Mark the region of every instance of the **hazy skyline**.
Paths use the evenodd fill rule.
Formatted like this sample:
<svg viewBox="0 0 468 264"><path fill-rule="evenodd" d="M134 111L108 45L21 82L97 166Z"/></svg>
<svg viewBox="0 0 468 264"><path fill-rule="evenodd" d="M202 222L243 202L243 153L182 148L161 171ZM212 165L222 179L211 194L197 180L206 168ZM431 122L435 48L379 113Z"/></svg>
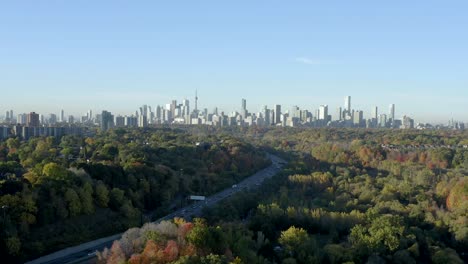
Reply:
<svg viewBox="0 0 468 264"><path fill-rule="evenodd" d="M199 106L210 110L215 106L227 111L240 110L240 98L246 98L249 111L256 112L264 105L282 104L286 110L295 105L312 110L323 104L329 104L331 114L335 116L335 108L344 104L344 96L352 95L354 109L363 110L368 116L373 106L378 105L380 113L388 113L388 104L396 104L397 118L407 113L418 122L443 122L452 118L466 122L468 99L468 37L466 33L468 1L394 1L385 3L372 1L343 1L316 3L309 1L280 2L272 1L236 1L231 3L215 1L173 1L169 3L109 1L11 1L0 4L0 116L7 109L23 112L58 113L61 108L72 114L84 113L90 108L96 110L106 109L118 113L130 113L143 104L154 105L167 103L172 99L190 98L192 107L195 89L199 90Z"/></svg>

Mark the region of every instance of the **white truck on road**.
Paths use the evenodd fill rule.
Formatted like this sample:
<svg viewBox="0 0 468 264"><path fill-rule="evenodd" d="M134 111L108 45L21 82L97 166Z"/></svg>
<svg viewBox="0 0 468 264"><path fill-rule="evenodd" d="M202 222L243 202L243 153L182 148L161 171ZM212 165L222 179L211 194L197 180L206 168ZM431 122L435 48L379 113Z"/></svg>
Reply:
<svg viewBox="0 0 468 264"><path fill-rule="evenodd" d="M190 200L203 201L207 198L204 196L191 195L189 198Z"/></svg>

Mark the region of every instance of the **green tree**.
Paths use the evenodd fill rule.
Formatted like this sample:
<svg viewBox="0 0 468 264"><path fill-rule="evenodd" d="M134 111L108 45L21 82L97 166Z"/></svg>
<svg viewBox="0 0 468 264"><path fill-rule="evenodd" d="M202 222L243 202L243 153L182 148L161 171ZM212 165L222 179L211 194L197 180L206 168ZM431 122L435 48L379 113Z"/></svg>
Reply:
<svg viewBox="0 0 468 264"><path fill-rule="evenodd" d="M96 189L95 192L97 205L103 208L105 208L108 206L109 200L109 192L106 186L102 181L98 181L95 188Z"/></svg>
<svg viewBox="0 0 468 264"><path fill-rule="evenodd" d="M44 176L50 179L60 181L69 181L71 178L72 173L63 167L56 163L52 162L51 163L47 163L43 168L42 172Z"/></svg>
<svg viewBox="0 0 468 264"><path fill-rule="evenodd" d="M385 215L374 218L368 228L362 225L357 225L351 229L350 240L352 242L353 246L360 250L363 249L368 249L367 253L372 252L381 252L390 251L392 252L399 248L400 240L402 237L405 229L402 223L401 217L389 215Z"/></svg>
<svg viewBox="0 0 468 264"><path fill-rule="evenodd" d="M19 255L19 254L21 250L21 243L20 239L16 236L12 236L14 237L10 237L5 240L5 244L7 248L9 254L14 255L14 256Z"/></svg>
<svg viewBox="0 0 468 264"><path fill-rule="evenodd" d="M459 257L456 251L450 248L447 248L443 249L439 249L433 254L432 258L432 262L435 264L444 264L448 263L455 264L462 264L463 260Z"/></svg>
<svg viewBox="0 0 468 264"><path fill-rule="evenodd" d="M65 193L65 200L67 203L69 212L71 217L79 215L81 212L82 208L79 196L78 195L74 189L70 188L68 188Z"/></svg>
<svg viewBox="0 0 468 264"><path fill-rule="evenodd" d="M286 230L281 232L281 235L278 241L287 251L292 252L294 251L306 242L309 238L307 233L304 229L291 226L290 228Z"/></svg>
<svg viewBox="0 0 468 264"><path fill-rule="evenodd" d="M109 205L111 209L116 210L117 210L123 205L125 198L125 192L122 190L118 188L113 188L110 193Z"/></svg>
<svg viewBox="0 0 468 264"><path fill-rule="evenodd" d="M78 192L80 200L81 200L82 208L82 212L85 214L90 214L94 213L93 193L93 189L90 183L86 182L83 186Z"/></svg>
<svg viewBox="0 0 468 264"><path fill-rule="evenodd" d="M309 263L314 262L314 256L317 250L316 242L310 238L306 230L292 226L288 230L282 231L280 237L278 241L284 248L287 254L293 257L300 263Z"/></svg>

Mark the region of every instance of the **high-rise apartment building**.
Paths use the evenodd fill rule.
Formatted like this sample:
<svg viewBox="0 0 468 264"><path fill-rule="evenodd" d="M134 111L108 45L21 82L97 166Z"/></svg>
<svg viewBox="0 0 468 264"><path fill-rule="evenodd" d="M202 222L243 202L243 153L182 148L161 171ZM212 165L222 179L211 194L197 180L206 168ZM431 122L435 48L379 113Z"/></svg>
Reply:
<svg viewBox="0 0 468 264"><path fill-rule="evenodd" d="M122 116L119 115L115 117L115 126L118 127L124 127L125 125L125 118Z"/></svg>
<svg viewBox="0 0 468 264"><path fill-rule="evenodd" d="M26 118L26 126L31 127L38 127L40 126L39 119L39 114L35 113L36 112L32 112L28 114Z"/></svg>
<svg viewBox="0 0 468 264"><path fill-rule="evenodd" d="M100 119L101 130L103 131L106 131L114 126L114 118L111 112L110 112L103 110L100 117L101 121Z"/></svg>
<svg viewBox="0 0 468 264"><path fill-rule="evenodd" d="M26 124L27 120L27 114L23 113L24 114L18 114L17 117L17 122L15 123L22 124Z"/></svg>

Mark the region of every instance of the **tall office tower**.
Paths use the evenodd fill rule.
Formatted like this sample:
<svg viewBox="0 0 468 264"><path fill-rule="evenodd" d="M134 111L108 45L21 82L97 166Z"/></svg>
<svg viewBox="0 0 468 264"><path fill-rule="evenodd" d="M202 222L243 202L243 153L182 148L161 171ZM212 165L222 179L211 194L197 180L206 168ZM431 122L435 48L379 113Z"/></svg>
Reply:
<svg viewBox="0 0 468 264"><path fill-rule="evenodd" d="M274 109L270 109L269 112L269 121L270 121L268 125L274 125L275 123L275 113Z"/></svg>
<svg viewBox="0 0 468 264"><path fill-rule="evenodd" d="M73 124L74 122L74 116L73 115L69 115L68 118L68 122L69 124Z"/></svg>
<svg viewBox="0 0 468 264"><path fill-rule="evenodd" d="M289 117L293 118L298 117L299 117L300 113L298 112L300 111L298 106L292 106L290 111L289 112Z"/></svg>
<svg viewBox="0 0 468 264"><path fill-rule="evenodd" d="M345 99L345 107L344 111L346 111L349 115L351 112L351 96L346 96Z"/></svg>
<svg viewBox="0 0 468 264"><path fill-rule="evenodd" d="M140 116L148 116L148 106L146 105L142 105L144 106L141 106L139 110L140 110L139 115Z"/></svg>
<svg viewBox="0 0 468 264"><path fill-rule="evenodd" d="M49 116L49 118L48 123L51 124L56 124L57 122L57 116L56 114L52 114L52 112Z"/></svg>
<svg viewBox="0 0 468 264"><path fill-rule="evenodd" d="M147 105L142 105L139 110L138 121L138 126L141 127L146 127L148 123L149 109Z"/></svg>
<svg viewBox="0 0 468 264"><path fill-rule="evenodd" d="M335 120L339 121L342 121L343 119L343 114L342 107L338 107L337 110L337 119Z"/></svg>
<svg viewBox="0 0 468 264"><path fill-rule="evenodd" d="M158 120L162 120L162 108L158 105L156 108L156 117Z"/></svg>
<svg viewBox="0 0 468 264"><path fill-rule="evenodd" d="M13 111L13 110L10 110L10 117L12 123L14 118Z"/></svg>
<svg viewBox="0 0 468 264"><path fill-rule="evenodd" d="M65 122L66 120L65 119L64 110L62 109L60 113L60 122Z"/></svg>
<svg viewBox="0 0 468 264"><path fill-rule="evenodd" d="M274 123L277 124L281 123L281 105L277 104L276 106L275 104L275 109L274 113L275 113Z"/></svg>
<svg viewBox="0 0 468 264"><path fill-rule="evenodd" d="M378 120L378 108L376 105L373 109L372 113L372 117L370 118L377 120Z"/></svg>
<svg viewBox="0 0 468 264"><path fill-rule="evenodd" d="M396 127L395 126L395 104L390 104L389 108L390 122L392 128Z"/></svg>
<svg viewBox="0 0 468 264"><path fill-rule="evenodd" d="M308 110L301 110L300 113L300 120L304 123L308 122L308 117L309 115Z"/></svg>
<svg viewBox="0 0 468 264"><path fill-rule="evenodd" d="M362 125L363 121L363 111L355 111L354 115L353 116L353 124L358 127Z"/></svg>
<svg viewBox="0 0 468 264"><path fill-rule="evenodd" d="M9 121L10 119L10 112L8 111L6 111L6 121Z"/></svg>
<svg viewBox="0 0 468 264"><path fill-rule="evenodd" d="M379 127L386 127L387 125L387 115L385 114L381 114L379 120Z"/></svg>
<svg viewBox="0 0 468 264"><path fill-rule="evenodd" d="M100 122L101 128L102 131L106 131L114 126L114 118L111 112L110 112L103 110L101 114L101 118Z"/></svg>
<svg viewBox="0 0 468 264"><path fill-rule="evenodd" d="M91 109L90 109L87 114L88 120L88 121L92 121L93 119L93 114Z"/></svg>
<svg viewBox="0 0 468 264"><path fill-rule="evenodd" d="M147 127L148 119L147 121L147 116L145 115L140 115L138 119L138 127Z"/></svg>
<svg viewBox="0 0 468 264"><path fill-rule="evenodd" d="M173 118L175 118L176 117L175 112L176 107L177 109L177 100L172 100L171 104L170 105L170 110Z"/></svg>
<svg viewBox="0 0 468 264"><path fill-rule="evenodd" d="M188 99L184 99L182 102L182 109L183 115L184 117L190 114L189 100Z"/></svg>
<svg viewBox="0 0 468 264"><path fill-rule="evenodd" d="M268 107L266 106L263 107L262 115L264 119L264 124L265 126L269 126L271 124L270 115L270 109L266 108Z"/></svg>
<svg viewBox="0 0 468 264"><path fill-rule="evenodd" d="M246 99L242 99L241 106L240 114L243 119L245 119L247 116Z"/></svg>
<svg viewBox="0 0 468 264"><path fill-rule="evenodd" d="M39 114L35 113L36 112L32 112L28 114L26 118L27 118L26 122L26 126L31 127L39 127Z"/></svg>
<svg viewBox="0 0 468 264"><path fill-rule="evenodd" d="M197 110L198 104L197 106L198 102L197 90L196 89L195 96L195 107L194 111L198 116L198 108Z"/></svg>
<svg viewBox="0 0 468 264"><path fill-rule="evenodd" d="M319 110L319 119L322 120L328 120L328 105L320 105Z"/></svg>

